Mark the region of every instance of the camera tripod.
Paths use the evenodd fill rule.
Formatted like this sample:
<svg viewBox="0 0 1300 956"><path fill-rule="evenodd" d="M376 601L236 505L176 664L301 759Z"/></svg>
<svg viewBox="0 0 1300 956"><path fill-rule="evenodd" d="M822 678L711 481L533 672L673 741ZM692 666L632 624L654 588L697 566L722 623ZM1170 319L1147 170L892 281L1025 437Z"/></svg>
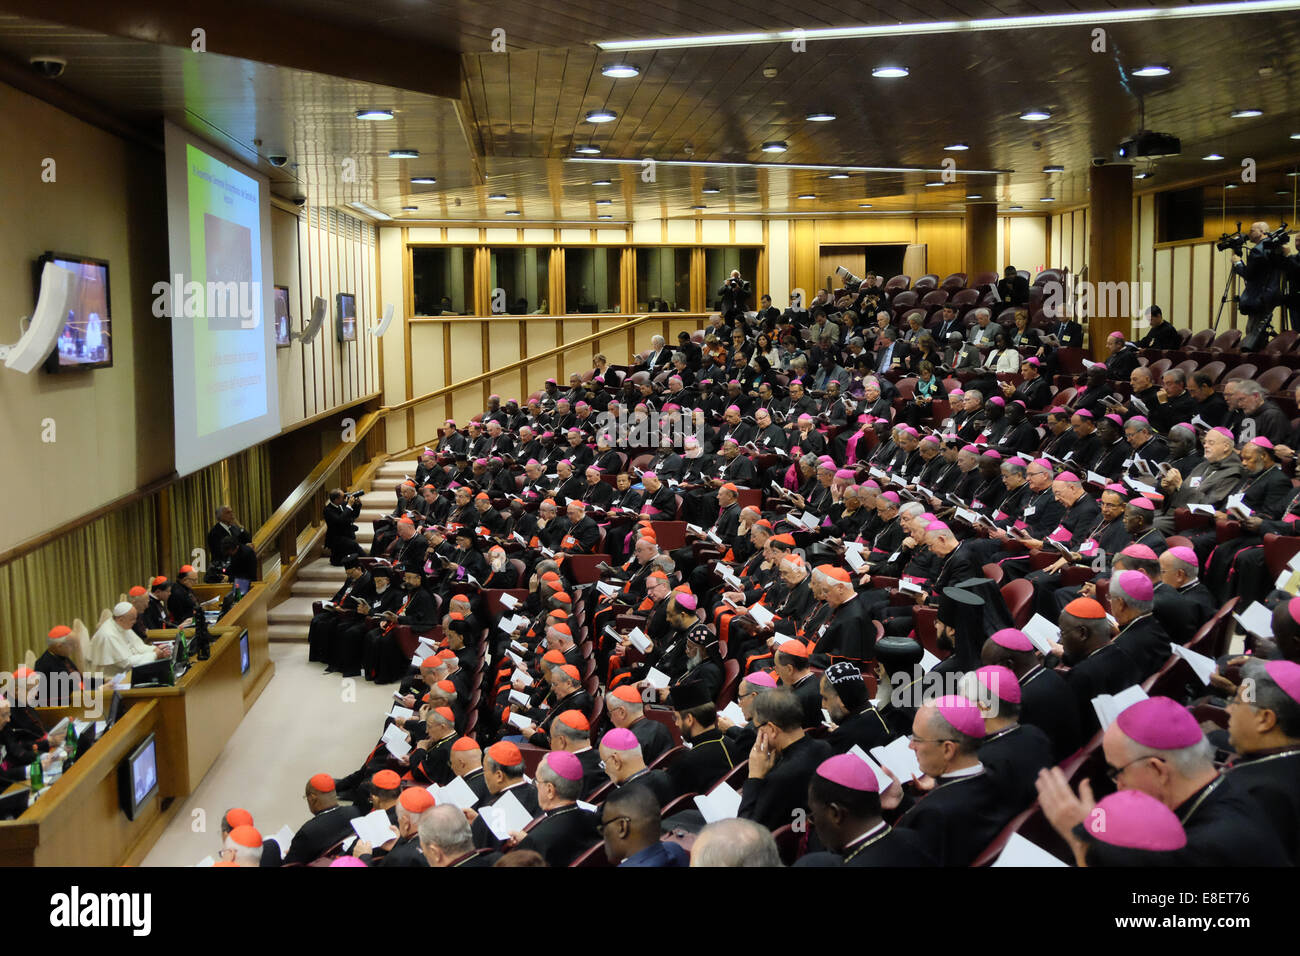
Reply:
<svg viewBox="0 0 1300 956"><path fill-rule="evenodd" d="M1213 324L1213 331L1217 337L1219 325L1223 311L1229 301L1238 302L1239 298L1235 293L1235 284L1238 277L1232 270L1230 265L1227 280L1225 284L1221 298L1220 305Z"/></svg>

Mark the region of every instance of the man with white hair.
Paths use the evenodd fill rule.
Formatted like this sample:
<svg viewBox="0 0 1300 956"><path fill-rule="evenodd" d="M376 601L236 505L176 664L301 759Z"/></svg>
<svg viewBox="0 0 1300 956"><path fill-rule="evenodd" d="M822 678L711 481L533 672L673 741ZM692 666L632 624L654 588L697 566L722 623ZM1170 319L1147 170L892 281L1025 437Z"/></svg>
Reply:
<svg viewBox="0 0 1300 956"><path fill-rule="evenodd" d="M370 865L389 867L409 867L422 868L430 865L421 850L418 834L424 815L435 807L435 799L425 787L415 786L403 790L396 805L397 827L396 840L386 852L370 854L369 845L360 840L352 854Z"/></svg>
<svg viewBox="0 0 1300 956"><path fill-rule="evenodd" d="M567 867L580 855L601 841L593 813L577 805L578 798L583 795L583 767L575 754L562 750L555 750L543 757L537 768L534 783L541 814L518 835L513 849L530 850L541 854L550 867Z"/></svg>
<svg viewBox="0 0 1300 956"><path fill-rule="evenodd" d="M112 610L112 616L105 619L92 637L88 651L88 665L91 670L111 674L117 674L170 656L170 649L164 644L150 645L139 638L132 629L137 616L136 608L128 602L123 601L116 604Z"/></svg>
<svg viewBox="0 0 1300 956"><path fill-rule="evenodd" d="M1119 632L1114 641L1134 662L1143 680L1158 671L1170 657L1170 636L1152 613L1154 605L1154 589L1147 575L1139 571L1123 571L1112 576L1109 588L1110 613L1118 623ZM1191 639L1190 635L1176 635L1180 644Z"/></svg>
<svg viewBox="0 0 1300 956"><path fill-rule="evenodd" d="M606 694L606 712L614 729L628 729L635 737L647 762L652 762L673 746L673 737L663 722L645 717L644 703L635 688L625 684L615 688Z"/></svg>
<svg viewBox="0 0 1300 956"><path fill-rule="evenodd" d="M1160 801L1177 815L1186 833L1186 846L1174 854L1175 863L1186 866L1285 866L1286 855L1259 808L1231 773L1221 774L1214 762L1214 749L1204 735L1196 719L1185 708L1167 697L1152 697L1127 707L1106 730L1101 745L1110 776L1120 790L1138 790ZM1083 839L1077 829L1095 805L1090 785L1084 780L1076 797L1059 767L1042 771L1038 781L1039 798L1049 822L1072 844Z"/></svg>
<svg viewBox="0 0 1300 956"><path fill-rule="evenodd" d="M250 825L234 827L225 838L224 847L220 855L222 859L239 867L260 868L263 849L263 841L260 833Z"/></svg>
<svg viewBox="0 0 1300 956"><path fill-rule="evenodd" d="M692 847L690 858L690 867L782 867L783 863L772 832L760 824L746 819L734 818L717 821L707 826L700 832Z"/></svg>
<svg viewBox="0 0 1300 956"><path fill-rule="evenodd" d="M600 740L599 753L604 772L612 786L611 793L635 783L647 787L657 798L661 807L667 805L676 795L674 784L664 770L650 770L647 766L640 744L630 730L623 728L614 728L606 733Z"/></svg>
<svg viewBox="0 0 1300 956"><path fill-rule="evenodd" d="M47 635L47 650L34 662L33 669L39 676L45 692L44 703L48 706L66 706L70 703L72 689L81 685L82 681L80 667L82 656L80 635L64 624L51 629Z"/></svg>
<svg viewBox="0 0 1300 956"><path fill-rule="evenodd" d="M1164 626L1171 639L1181 643L1190 639L1219 609L1208 589L1199 579L1199 567L1196 553L1190 548L1180 546L1168 549L1159 555L1159 580L1154 583L1154 615Z"/></svg>
<svg viewBox="0 0 1300 956"><path fill-rule="evenodd" d="M434 806L423 814L418 828L419 848L430 867L490 867L500 856L495 853L479 853L475 848L470 825L463 811L449 804Z"/></svg>

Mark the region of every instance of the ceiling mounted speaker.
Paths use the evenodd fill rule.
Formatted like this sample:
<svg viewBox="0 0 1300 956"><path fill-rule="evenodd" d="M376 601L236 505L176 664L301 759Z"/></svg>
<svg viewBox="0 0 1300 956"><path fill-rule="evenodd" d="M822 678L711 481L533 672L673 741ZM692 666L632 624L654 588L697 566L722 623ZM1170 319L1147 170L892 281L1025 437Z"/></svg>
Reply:
<svg viewBox="0 0 1300 956"><path fill-rule="evenodd" d="M319 332L328 310L328 302L323 298L318 296L314 298L311 317L298 338L305 344L310 343Z"/></svg>
<svg viewBox="0 0 1300 956"><path fill-rule="evenodd" d="M11 346L0 346L0 357L4 358L6 367L28 375L47 358L55 347L67 320L69 311L75 307L78 280L74 272L46 261L42 269L36 309L18 342Z"/></svg>
<svg viewBox="0 0 1300 956"><path fill-rule="evenodd" d="M378 337L383 336L390 326L394 316L395 310L393 303L388 303L385 307L383 317L379 325L369 329L370 333Z"/></svg>

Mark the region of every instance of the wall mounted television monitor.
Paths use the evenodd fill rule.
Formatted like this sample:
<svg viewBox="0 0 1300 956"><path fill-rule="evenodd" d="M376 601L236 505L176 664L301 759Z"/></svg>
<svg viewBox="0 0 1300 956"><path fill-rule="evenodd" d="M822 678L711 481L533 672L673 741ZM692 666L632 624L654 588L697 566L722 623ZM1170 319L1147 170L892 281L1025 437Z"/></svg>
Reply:
<svg viewBox="0 0 1300 956"><path fill-rule="evenodd" d="M291 320L289 290L287 286L274 285L275 344L277 348L290 347Z"/></svg>
<svg viewBox="0 0 1300 956"><path fill-rule="evenodd" d="M62 330L53 351L46 362L45 369L50 372L58 372L112 367L112 349L109 278L109 265L107 261L79 255L47 252L36 260L34 267L35 297L39 296L40 276L46 262L51 262L74 273L76 280Z"/></svg>
<svg viewBox="0 0 1300 956"><path fill-rule="evenodd" d="M158 782L156 740L154 734L150 734L127 758L119 768L119 796L122 809L129 820L135 820L141 809L157 791Z"/></svg>
<svg viewBox="0 0 1300 956"><path fill-rule="evenodd" d="M355 295L350 293L338 293L336 299L337 328L338 340L342 342L356 342L356 308Z"/></svg>
<svg viewBox="0 0 1300 956"><path fill-rule="evenodd" d="M251 663L249 636L248 630L244 630L241 635L239 644L240 652L241 676L249 671Z"/></svg>

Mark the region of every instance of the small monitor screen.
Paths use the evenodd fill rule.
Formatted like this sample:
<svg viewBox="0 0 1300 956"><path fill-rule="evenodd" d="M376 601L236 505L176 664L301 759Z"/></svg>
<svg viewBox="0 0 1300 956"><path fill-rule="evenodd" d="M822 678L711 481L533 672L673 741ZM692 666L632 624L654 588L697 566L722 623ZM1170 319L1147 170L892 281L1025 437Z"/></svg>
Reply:
<svg viewBox="0 0 1300 956"><path fill-rule="evenodd" d="M356 311L355 296L350 293L338 293L337 298L338 340L342 342L356 341Z"/></svg>
<svg viewBox="0 0 1300 956"><path fill-rule="evenodd" d="M109 282L109 267L106 261L79 256L48 252L38 259L36 266L37 293L39 297L40 273L47 261L74 273L75 279L62 331L46 366L49 371L60 371L109 367L112 363L112 351Z"/></svg>
<svg viewBox="0 0 1300 956"><path fill-rule="evenodd" d="M129 819L134 820L145 803L156 792L158 784L156 745L156 737L151 733L127 759L120 778L121 788L122 808Z"/></svg>
<svg viewBox="0 0 1300 956"><path fill-rule="evenodd" d="M248 631L244 631L241 635L240 640L241 675L247 673L250 667L251 662Z"/></svg>
<svg viewBox="0 0 1300 956"><path fill-rule="evenodd" d="M291 319L289 293L288 287L276 285L274 290L275 340L277 348L281 348L290 346Z"/></svg>

